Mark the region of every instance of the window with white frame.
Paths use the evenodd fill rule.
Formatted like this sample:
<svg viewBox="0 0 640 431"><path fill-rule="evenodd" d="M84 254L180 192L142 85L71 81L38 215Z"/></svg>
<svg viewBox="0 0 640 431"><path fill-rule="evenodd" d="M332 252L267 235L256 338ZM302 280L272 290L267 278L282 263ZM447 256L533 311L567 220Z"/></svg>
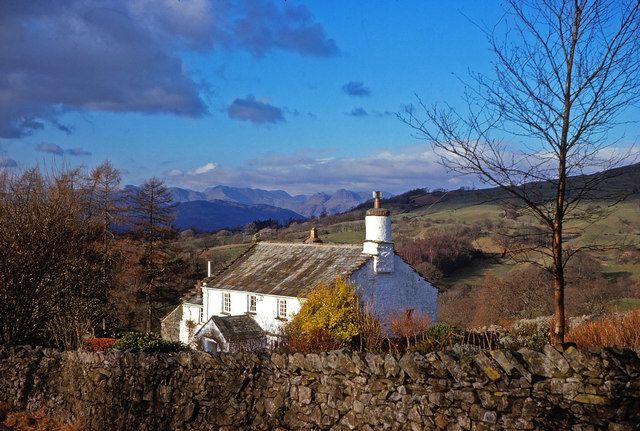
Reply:
<svg viewBox="0 0 640 431"><path fill-rule="evenodd" d="M248 295L248 308L247 308L249 313L256 313L257 307L257 296L255 295Z"/></svg>
<svg viewBox="0 0 640 431"><path fill-rule="evenodd" d="M204 308L202 307L200 307L199 312L199 321L200 323L204 322Z"/></svg>
<svg viewBox="0 0 640 431"><path fill-rule="evenodd" d="M287 316L287 303L285 299L278 299L278 317L281 318L286 318Z"/></svg>
<svg viewBox="0 0 640 431"><path fill-rule="evenodd" d="M230 293L223 293L223 312L228 313L232 312L231 311L231 300Z"/></svg>

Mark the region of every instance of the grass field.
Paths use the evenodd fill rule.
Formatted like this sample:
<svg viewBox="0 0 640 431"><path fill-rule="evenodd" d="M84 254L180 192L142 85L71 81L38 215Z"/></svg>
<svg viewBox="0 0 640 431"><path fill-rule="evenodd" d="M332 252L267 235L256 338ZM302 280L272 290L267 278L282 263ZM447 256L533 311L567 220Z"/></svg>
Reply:
<svg viewBox="0 0 640 431"><path fill-rule="evenodd" d="M480 191L454 192L451 199L436 199L418 196L410 205L405 202L399 204L389 203L386 207L392 210L392 234L396 245L424 237L437 232L458 232L468 228L478 233L472 244L486 256L499 256L503 250L496 240L500 233L515 232L524 227L541 225L525 210L519 210L516 220L504 218L505 208L496 201L491 201ZM567 248L574 248L599 245L601 249L589 251L603 263L605 277L611 282L623 276L640 280L640 264L620 263L618 257L619 251L623 245L640 246L640 199L636 197L610 208L607 200L592 202L577 209L577 213L592 214L602 212L603 216L593 221L575 220L566 222ZM318 225L321 238L325 243L362 244L365 236L364 222L361 211L355 221L331 222L331 217L311 222L295 224L276 233L268 232L262 238L266 240L289 241L297 242L306 238L309 227L314 223ZM492 271L499 276L514 268L515 264L507 259L489 258L475 259L475 261L440 281L445 288L458 283L477 285L488 272ZM207 248L205 238L194 238L186 241L192 248L207 249L204 254L219 262L233 259L245 250L250 236L235 234L243 243Z"/></svg>
<svg viewBox="0 0 640 431"><path fill-rule="evenodd" d="M612 312L623 312L632 310L636 309L640 309L640 299L636 298L621 298L623 299L618 299L610 302L607 307L607 311Z"/></svg>

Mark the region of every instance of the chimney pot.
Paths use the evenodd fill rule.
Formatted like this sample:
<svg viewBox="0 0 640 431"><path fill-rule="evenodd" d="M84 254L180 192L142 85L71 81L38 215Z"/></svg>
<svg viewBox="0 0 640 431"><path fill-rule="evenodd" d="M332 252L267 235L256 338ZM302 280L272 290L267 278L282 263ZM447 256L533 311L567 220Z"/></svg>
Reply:
<svg viewBox="0 0 640 431"><path fill-rule="evenodd" d="M373 206L373 208L377 209L381 208L381 192L379 191L374 191L373 194L374 201Z"/></svg>

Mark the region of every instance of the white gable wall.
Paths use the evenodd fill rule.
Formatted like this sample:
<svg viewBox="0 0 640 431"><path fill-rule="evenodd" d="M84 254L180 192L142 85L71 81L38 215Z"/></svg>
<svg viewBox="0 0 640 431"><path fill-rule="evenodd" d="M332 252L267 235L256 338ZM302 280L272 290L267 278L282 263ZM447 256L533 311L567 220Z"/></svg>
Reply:
<svg viewBox="0 0 640 431"><path fill-rule="evenodd" d="M180 341L186 344L188 343L195 332L201 327L204 322L201 321L201 312L202 306L196 304L186 303L182 303L183 311L182 318L180 322L179 337Z"/></svg>
<svg viewBox="0 0 640 431"><path fill-rule="evenodd" d="M257 296L256 311L252 316L263 330L268 333L277 334L280 328L286 321L282 319L278 318L278 299L286 300L287 304L287 320L299 311L303 299L301 298L270 295L240 291L204 287L203 300L205 316L207 321L211 316L238 315L248 314L249 299L248 298L251 294ZM229 293L231 301L231 309L229 313L223 311L223 293Z"/></svg>
<svg viewBox="0 0 640 431"><path fill-rule="evenodd" d="M411 309L429 314L432 322L436 322L437 316L437 299L438 291L398 256L394 254L394 269L392 273L375 273L373 259L352 274L349 280L356 286L360 301L373 307L373 311L384 324L391 313Z"/></svg>

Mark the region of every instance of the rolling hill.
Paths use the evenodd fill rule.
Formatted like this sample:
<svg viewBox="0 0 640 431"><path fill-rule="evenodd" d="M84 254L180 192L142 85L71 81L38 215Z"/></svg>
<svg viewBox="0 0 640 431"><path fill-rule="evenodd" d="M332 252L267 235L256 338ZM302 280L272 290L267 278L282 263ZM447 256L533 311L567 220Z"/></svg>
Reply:
<svg viewBox="0 0 640 431"><path fill-rule="evenodd" d="M176 218L173 224L179 230L191 229L202 232L209 232L222 229L240 227L253 221L272 219L282 223L292 220L303 220L305 217L290 210L262 204L254 205L249 205L221 200L196 200L178 203L176 210Z"/></svg>

